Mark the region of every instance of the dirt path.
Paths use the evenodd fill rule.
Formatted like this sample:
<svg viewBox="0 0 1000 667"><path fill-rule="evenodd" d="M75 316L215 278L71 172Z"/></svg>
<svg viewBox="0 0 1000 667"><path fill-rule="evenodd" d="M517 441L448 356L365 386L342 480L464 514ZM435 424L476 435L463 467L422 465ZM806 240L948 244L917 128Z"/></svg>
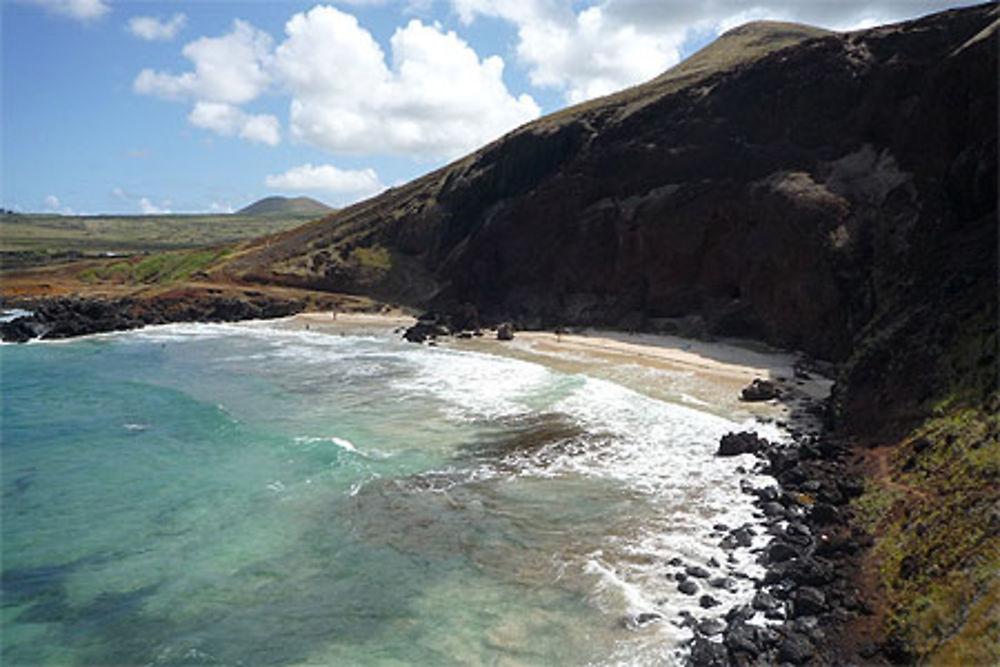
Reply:
<svg viewBox="0 0 1000 667"><path fill-rule="evenodd" d="M889 455L897 448L892 446L884 446L873 449L869 453L875 460L874 480L888 488L903 492L909 496L917 498L925 501L930 500L930 496L924 492L913 488L907 485L894 481L891 477Z"/></svg>

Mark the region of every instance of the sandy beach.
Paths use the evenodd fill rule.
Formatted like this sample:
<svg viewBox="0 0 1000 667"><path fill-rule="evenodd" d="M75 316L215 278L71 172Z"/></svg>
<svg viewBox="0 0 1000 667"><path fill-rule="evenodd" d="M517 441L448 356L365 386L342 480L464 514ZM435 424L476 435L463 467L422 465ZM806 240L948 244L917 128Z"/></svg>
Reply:
<svg viewBox="0 0 1000 667"><path fill-rule="evenodd" d="M655 398L681 404L739 421L761 418L789 425L796 406L807 401L826 398L833 381L816 375L805 378L796 378L793 366L797 358L795 353L772 349L751 341L709 341L654 334L630 334L616 331L592 330L570 334L535 331L517 332L514 341L497 341L494 331L484 330L483 336L470 339L447 337L436 341L440 347L499 355L535 362L565 373L581 373L628 387ZM321 312L298 314L287 320L288 325L333 334L383 333L414 324L416 319L401 312L385 314ZM740 390L757 377L776 382L782 391L782 399L752 403L739 400Z"/></svg>

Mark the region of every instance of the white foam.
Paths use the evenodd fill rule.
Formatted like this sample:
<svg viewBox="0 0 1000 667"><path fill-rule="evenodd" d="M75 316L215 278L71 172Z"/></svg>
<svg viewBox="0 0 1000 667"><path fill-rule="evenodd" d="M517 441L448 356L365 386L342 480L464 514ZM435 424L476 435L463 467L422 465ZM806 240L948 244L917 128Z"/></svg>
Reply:
<svg viewBox="0 0 1000 667"><path fill-rule="evenodd" d="M494 420L528 414L533 411L528 402L533 394L543 389L556 375L540 364L463 351L422 348L415 348L401 353L402 357L412 366L414 373L393 382L394 388L399 391L432 397L444 403L446 415L458 421Z"/></svg>
<svg viewBox="0 0 1000 667"><path fill-rule="evenodd" d="M297 444L304 445L306 449L310 449L318 443L330 443L347 452L366 458L384 459L390 456L378 450L372 450L369 452L359 450L355 444L349 440L336 436L315 437L313 436L301 436L293 438Z"/></svg>
<svg viewBox="0 0 1000 667"><path fill-rule="evenodd" d="M614 571L613 567L603 561L601 551L596 551L585 561L584 572L597 575L599 581L594 590L598 596L609 596L613 598L612 604L623 607L629 616L634 616L640 613L651 611L656 608L654 601L647 599L640 588L627 580ZM606 602L599 606L607 606Z"/></svg>
<svg viewBox="0 0 1000 667"><path fill-rule="evenodd" d="M29 317L33 315L33 311L17 308L13 308L9 309L0 309L0 323L12 322L12 321L21 317Z"/></svg>

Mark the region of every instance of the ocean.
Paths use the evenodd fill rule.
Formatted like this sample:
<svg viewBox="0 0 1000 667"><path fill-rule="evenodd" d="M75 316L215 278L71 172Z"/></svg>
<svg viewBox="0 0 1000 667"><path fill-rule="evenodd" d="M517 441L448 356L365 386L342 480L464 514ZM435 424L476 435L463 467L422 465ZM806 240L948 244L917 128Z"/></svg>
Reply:
<svg viewBox="0 0 1000 667"><path fill-rule="evenodd" d="M6 665L428 665L671 664L680 660L690 631L679 623L679 613L714 616L753 596L752 575L761 571L746 549L733 561L718 545L721 528L755 521L750 497L739 491L739 480L767 481L735 470L746 459L713 457L720 435L746 426L719 414L653 398L649 393L598 377L483 352L408 344L394 334L333 335L261 323L172 325L61 342L0 346L2 382L2 662ZM724 572L726 586L704 589L723 604L701 609L698 597L681 594L666 565L672 558Z"/></svg>

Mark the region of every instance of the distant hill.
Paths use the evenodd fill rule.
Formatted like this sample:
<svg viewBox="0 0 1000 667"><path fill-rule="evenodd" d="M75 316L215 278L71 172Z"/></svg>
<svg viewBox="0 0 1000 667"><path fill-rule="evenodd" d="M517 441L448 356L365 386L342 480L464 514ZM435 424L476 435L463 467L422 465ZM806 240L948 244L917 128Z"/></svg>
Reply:
<svg viewBox="0 0 1000 667"><path fill-rule="evenodd" d="M314 199L304 196L292 198L280 196L273 196L261 199L237 211L237 215L291 214L296 215L313 214L320 215L334 211L334 209Z"/></svg>

